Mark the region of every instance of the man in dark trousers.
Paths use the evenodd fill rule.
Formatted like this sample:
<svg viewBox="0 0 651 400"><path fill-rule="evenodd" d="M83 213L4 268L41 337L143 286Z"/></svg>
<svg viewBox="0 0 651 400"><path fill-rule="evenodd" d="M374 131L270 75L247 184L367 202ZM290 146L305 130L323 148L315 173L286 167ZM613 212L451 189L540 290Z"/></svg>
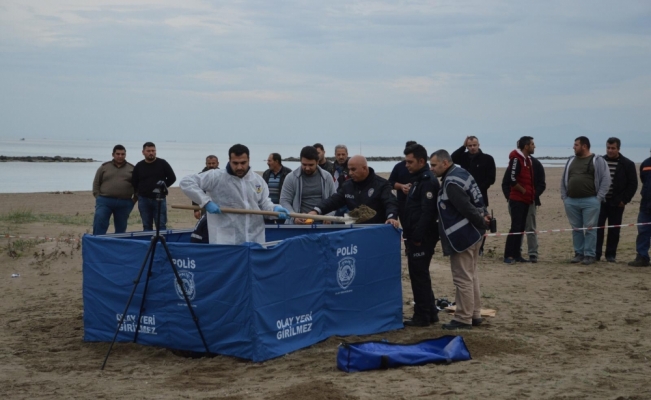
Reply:
<svg viewBox="0 0 651 400"><path fill-rule="evenodd" d="M407 195L411 187L411 175L406 166L406 161L402 160L395 165L388 179L389 183L392 188L396 190L396 195L398 203L399 213L398 211L400 222L402 223L404 219L404 209ZM406 141L405 149L418 143L414 141Z"/></svg>
<svg viewBox="0 0 651 400"><path fill-rule="evenodd" d="M613 225L621 225L622 219L626 204L630 203L637 190L638 184L638 179L635 164L620 153L621 140L615 137L612 137L607 140L607 153L604 159L608 164L611 180L611 184L609 190L601 204L598 222L598 226ZM607 262L616 262L616 255L620 234L620 227L608 228L605 256ZM595 257L598 262L601 258L604 239L604 229L597 229L596 253Z"/></svg>
<svg viewBox="0 0 651 400"><path fill-rule="evenodd" d="M406 167L410 173L410 189L406 197L404 213L404 221L401 220L407 253L408 268L415 305L413 317L403 322L405 326L425 327L439 321L429 269L435 246L439 238L437 223L438 216L437 207L437 197L440 186L438 181L430 169L427 160L427 151L422 145L416 144L404 149Z"/></svg>
<svg viewBox="0 0 651 400"><path fill-rule="evenodd" d="M483 152L480 148L480 144L476 136L467 136L462 146L452 153L452 162L464 169L471 174L482 193L484 204L487 208L489 205L489 200L487 190L496 182L496 165L493 157ZM483 255L483 249L486 238L484 236L480 249L480 255Z"/></svg>
<svg viewBox="0 0 651 400"><path fill-rule="evenodd" d="M267 184L269 189L269 197L274 204L280 204L280 196L285 179L292 171L291 169L282 165L282 156L278 153L271 153L268 157L267 164L269 168L263 173L263 178ZM283 220L265 218L265 224L271 224L271 225L286 222Z"/></svg>
<svg viewBox="0 0 651 400"><path fill-rule="evenodd" d="M533 232L537 230L536 218L537 212L537 208L541 206L540 196L546 189L546 181L544 168L541 162L532 156L530 156L533 168L535 196L535 203L530 205L525 224L525 231L529 232ZM529 261L537 264L539 255L538 250L538 242L536 233L529 233L526 235ZM508 168L505 171L502 182L502 190L508 204L511 188L510 181L510 172Z"/></svg>
<svg viewBox="0 0 651 400"><path fill-rule="evenodd" d="M637 220L637 223L651 223L651 156L643 162L640 167L640 179L642 183L640 207ZM651 225L638 225L638 234L636 240L636 250L637 254L635 260L628 263L629 266L636 267L650 267L649 250L651 246Z"/></svg>
<svg viewBox="0 0 651 400"><path fill-rule="evenodd" d="M446 150L438 150L430 155L430 163L432 172L441 179L441 188L439 192L437 206L439 214L438 226L443 254L450 257L451 270L454 285L456 289L456 311L453 319L449 324L445 324L441 327L448 330L469 329L482 324L480 284L478 270L479 251L482 237L490 223L490 217L484 205L482 194L474 180L468 172L452 163L452 159Z"/></svg>
<svg viewBox="0 0 651 400"><path fill-rule="evenodd" d="M534 153L535 147L533 138L529 136L522 136L518 142L518 149L512 151L509 156L510 159L508 168L510 189L509 196L509 208L511 216L511 227L509 233L517 233L525 231L527 215L531 205L535 203L535 194L533 168L530 155ZM509 235L506 240L504 254L504 263L508 264L512 264L516 262L529 262L529 260L522 258L521 251L522 235Z"/></svg>
<svg viewBox="0 0 651 400"><path fill-rule="evenodd" d="M143 225L143 230L148 231L153 230L153 224L158 214L159 203L156 199L156 193L152 192L157 188L158 181L164 181L168 188L176 181L176 177L170 165L163 159L157 158L155 144L151 142L146 142L143 146L142 154L146 158L136 164L133 171L132 182L134 189L138 196L138 206ZM160 230L166 230L167 214L166 200L164 195L160 204Z"/></svg>
<svg viewBox="0 0 651 400"><path fill-rule="evenodd" d="M373 169L368 167L367 160L362 155L355 155L348 160L350 179L344 182L338 191L322 201L308 213L316 215L324 215L346 206L351 210L364 205L376 211L376 215L363 223L372 224L387 223L397 228L399 224L397 220L397 202L386 179L376 175Z"/></svg>

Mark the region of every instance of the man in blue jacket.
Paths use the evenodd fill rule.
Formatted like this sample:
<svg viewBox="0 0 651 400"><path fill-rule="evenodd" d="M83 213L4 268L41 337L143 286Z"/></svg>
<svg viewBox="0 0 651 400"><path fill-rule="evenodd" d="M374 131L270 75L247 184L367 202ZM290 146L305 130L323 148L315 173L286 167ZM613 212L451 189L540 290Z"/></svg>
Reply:
<svg viewBox="0 0 651 400"><path fill-rule="evenodd" d="M483 236L490 223L490 216L485 207L481 191L474 179L467 171L453 163L450 154L445 150L438 150L430 156L431 171L442 180L437 202L439 215L438 228L442 247L444 255L450 256L451 270L454 284L456 288L456 310L454 318L450 323L445 324L441 327L448 330L470 329L474 326L479 326L482 322L480 311L481 305L480 284L477 265Z"/></svg>
<svg viewBox="0 0 651 400"><path fill-rule="evenodd" d="M641 197L640 208L637 221L639 223L651 223L651 156L643 162L640 167L640 178L642 182ZM638 228L638 233L636 241L636 247L637 255L635 260L628 263L629 266L638 267L650 267L649 251L651 244L651 225L640 225Z"/></svg>

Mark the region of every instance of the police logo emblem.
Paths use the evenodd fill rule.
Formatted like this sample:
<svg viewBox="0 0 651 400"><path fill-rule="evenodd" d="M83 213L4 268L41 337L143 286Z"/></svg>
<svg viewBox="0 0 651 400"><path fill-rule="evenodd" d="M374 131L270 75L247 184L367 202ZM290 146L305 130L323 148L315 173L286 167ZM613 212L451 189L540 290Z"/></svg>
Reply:
<svg viewBox="0 0 651 400"><path fill-rule="evenodd" d="M371 197L372 196L374 192L374 188L370 188L368 191L368 197Z"/></svg>
<svg viewBox="0 0 651 400"><path fill-rule="evenodd" d="M355 277L355 259L352 257L346 257L339 261L339 266L337 270L337 281L339 285L342 289L348 288L353 281Z"/></svg>
<svg viewBox="0 0 651 400"><path fill-rule="evenodd" d="M431 200L433 197L433 193L431 192L427 192L426 195L427 199Z"/></svg>
<svg viewBox="0 0 651 400"><path fill-rule="evenodd" d="M184 271L179 272L179 277L180 277L186 294L189 300L193 300L196 295L195 284L193 274L192 272ZM177 294L180 299L184 299L183 292L176 279L174 281Z"/></svg>
<svg viewBox="0 0 651 400"><path fill-rule="evenodd" d="M262 186L258 184L259 185L255 185L255 190L257 194L260 194L262 191Z"/></svg>

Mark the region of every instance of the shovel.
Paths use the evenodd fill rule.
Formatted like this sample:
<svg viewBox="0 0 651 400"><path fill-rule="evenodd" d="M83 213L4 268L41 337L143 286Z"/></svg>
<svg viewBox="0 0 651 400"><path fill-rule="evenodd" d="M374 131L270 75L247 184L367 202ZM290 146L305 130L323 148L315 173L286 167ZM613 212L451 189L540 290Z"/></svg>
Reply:
<svg viewBox="0 0 651 400"><path fill-rule="evenodd" d="M347 224L360 223L369 219L370 218L365 216L358 218L347 216L342 217L334 216L328 216L298 213L289 213L289 216L293 218L297 218L317 220L325 221L338 222ZM250 214L267 216L278 217L279 212L272 211L256 210L240 209L220 207L221 213L246 214ZM177 209L196 210L201 210L201 207L197 205L171 205L171 208Z"/></svg>

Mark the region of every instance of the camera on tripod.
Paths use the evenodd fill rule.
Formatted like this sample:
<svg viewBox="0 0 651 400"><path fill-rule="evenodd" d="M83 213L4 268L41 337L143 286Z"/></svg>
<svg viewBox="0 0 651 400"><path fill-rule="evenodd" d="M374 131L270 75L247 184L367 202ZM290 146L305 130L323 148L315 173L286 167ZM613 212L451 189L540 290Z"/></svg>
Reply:
<svg viewBox="0 0 651 400"><path fill-rule="evenodd" d="M153 193L162 196L166 196L169 192L166 184L165 181L161 180L156 183L156 188L151 192Z"/></svg>

